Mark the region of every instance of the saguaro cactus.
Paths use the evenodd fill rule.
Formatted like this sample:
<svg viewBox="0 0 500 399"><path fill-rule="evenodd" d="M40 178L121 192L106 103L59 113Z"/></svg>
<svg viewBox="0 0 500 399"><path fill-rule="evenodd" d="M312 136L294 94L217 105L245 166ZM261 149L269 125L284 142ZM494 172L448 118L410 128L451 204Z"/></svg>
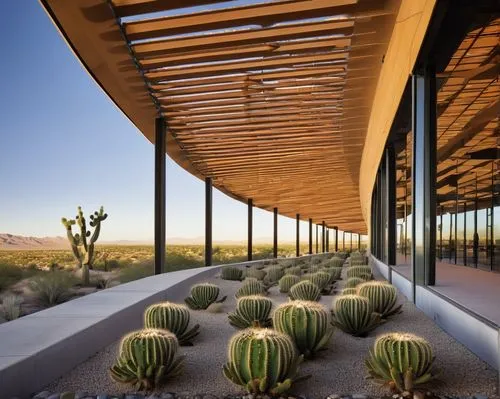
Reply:
<svg viewBox="0 0 500 399"><path fill-rule="evenodd" d="M73 254L79 265L82 270L84 284L89 284L89 270L93 268L93 263L95 259L94 245L99 237L101 226L101 222L105 220L108 215L104 212L104 208L101 206L99 211L95 211L90 217L90 221L89 225L94 228L94 231L87 230L86 220L83 214L82 208L79 205L78 209L78 213L74 219L70 219L62 218L62 224L66 227L67 237L71 246ZM77 224L80 230L80 233L73 234L72 226Z"/></svg>

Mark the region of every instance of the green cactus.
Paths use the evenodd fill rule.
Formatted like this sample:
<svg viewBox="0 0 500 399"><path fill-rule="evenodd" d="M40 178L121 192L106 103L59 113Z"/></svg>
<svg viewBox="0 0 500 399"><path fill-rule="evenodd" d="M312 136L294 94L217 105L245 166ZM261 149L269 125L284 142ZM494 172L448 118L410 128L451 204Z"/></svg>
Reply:
<svg viewBox="0 0 500 399"><path fill-rule="evenodd" d="M244 280L242 285L238 290L235 295L236 298L253 295L267 295L267 290L262 282L254 278L248 278Z"/></svg>
<svg viewBox="0 0 500 399"><path fill-rule="evenodd" d="M267 271L256 269L258 268L250 267L252 268L247 268L245 271L245 278L254 278L262 281L265 277L267 273L265 272Z"/></svg>
<svg viewBox="0 0 500 399"><path fill-rule="evenodd" d="M221 278L225 280L240 281L241 281L243 273L244 272L240 269L235 267L230 266L226 266L226 267L221 268Z"/></svg>
<svg viewBox="0 0 500 399"><path fill-rule="evenodd" d="M192 345L192 341L199 333L199 323L189 330L188 327L190 320L190 313L186 306L169 302L161 302L150 306L145 310L144 317L144 326L148 328L165 329L170 331L175 334L181 346L188 346Z"/></svg>
<svg viewBox="0 0 500 399"><path fill-rule="evenodd" d="M345 288L341 291L341 295L356 295L357 293L357 292L356 288Z"/></svg>
<svg viewBox="0 0 500 399"><path fill-rule="evenodd" d="M337 267L342 268L344 264L344 259L339 257L337 257L335 256L326 263L326 266L329 267Z"/></svg>
<svg viewBox="0 0 500 399"><path fill-rule="evenodd" d="M206 283L194 285L191 289L190 296L184 299L189 308L195 310L202 310L207 309L210 304L214 303L220 303L225 301L226 295L219 300L217 299L221 290L215 284Z"/></svg>
<svg viewBox="0 0 500 399"><path fill-rule="evenodd" d="M286 275L282 277L279 281L278 285L279 287L279 291L282 293L288 293L291 287L301 281L301 277L291 274L290 275Z"/></svg>
<svg viewBox="0 0 500 399"><path fill-rule="evenodd" d="M292 286L289 291L289 297L293 300L320 301L319 300L321 297L321 291L317 285L307 280L304 280Z"/></svg>
<svg viewBox="0 0 500 399"><path fill-rule="evenodd" d="M351 278L355 277L362 278L368 276L369 276L368 280L371 279L372 273L371 267L369 266L365 266L359 265L361 266L351 266L347 268L347 272L346 275L348 279Z"/></svg>
<svg viewBox="0 0 500 399"><path fill-rule="evenodd" d="M296 376L298 367L303 360L303 356L298 356L297 351L290 337L271 329L259 328L249 328L234 335L229 342L228 355L228 361L223 367L223 374L234 384L244 387L248 393L257 394L280 395L289 390L294 382L298 380Z"/></svg>
<svg viewBox="0 0 500 399"><path fill-rule="evenodd" d="M302 270L300 266L292 266L294 267L287 268L285 271L285 275L290 275L301 276L302 272Z"/></svg>
<svg viewBox="0 0 500 399"><path fill-rule="evenodd" d="M354 277L352 277L347 279L346 283L344 288L356 288L356 286L362 283L366 282L366 280L362 278Z"/></svg>
<svg viewBox="0 0 500 399"><path fill-rule="evenodd" d="M355 336L364 336L379 325L381 321L379 314L374 312L370 303L367 298L356 295L341 295L336 298L333 303L332 316L333 324L345 332Z"/></svg>
<svg viewBox="0 0 500 399"><path fill-rule="evenodd" d="M387 318L401 311L402 305L396 306L397 298L397 289L392 285L384 282L370 281L356 286L357 294L368 298L375 312L380 313L382 318Z"/></svg>
<svg viewBox="0 0 500 399"><path fill-rule="evenodd" d="M272 321L269 316L272 306L272 301L264 296L258 295L253 295L249 296L244 296L238 299L237 303L236 312L228 314L229 321L231 325L237 328L242 329L254 326L258 324L259 327L266 327L271 326Z"/></svg>
<svg viewBox="0 0 500 399"><path fill-rule="evenodd" d="M378 337L375 342L373 348L365 362L371 378L382 384L388 384L393 391L401 393L405 391L412 393L414 387L428 382L436 378L437 373L434 373L433 366L434 358L432 348L426 340L412 334L395 332L383 335Z"/></svg>
<svg viewBox="0 0 500 399"><path fill-rule="evenodd" d="M266 276L265 276L264 280L267 284L274 285L286 274L280 266L272 266L266 270L267 272Z"/></svg>
<svg viewBox="0 0 500 399"><path fill-rule="evenodd" d="M317 285L320 290L323 291L331 291L326 288L330 285L331 277L329 273L323 271L319 271L314 273L305 275L303 277L304 280L308 280Z"/></svg>
<svg viewBox="0 0 500 399"><path fill-rule="evenodd" d="M174 334L167 330L159 329L144 329L130 333L123 338L120 345L118 358L115 364L110 368L110 375L115 381L134 385L136 390L150 390L162 384L166 378L179 375L182 371L183 361L183 356L176 357L179 346L178 341Z"/></svg>
<svg viewBox="0 0 500 399"><path fill-rule="evenodd" d="M343 269L342 267L338 267L330 266L332 267L327 267L323 269L323 271L329 273L331 277L331 282L337 281L341 279L341 274Z"/></svg>
<svg viewBox="0 0 500 399"><path fill-rule="evenodd" d="M323 268L324 267L319 264L313 264L309 266L308 272L311 274L315 273L322 270Z"/></svg>
<svg viewBox="0 0 500 399"><path fill-rule="evenodd" d="M89 270L93 269L93 266L95 258L95 253L94 249L95 243L98 240L101 228L101 222L105 220L108 216L101 205L100 210L90 215L90 221L89 225L94 228L93 234L87 227L86 220L83 214L82 208L79 205L77 216L73 219L62 218L61 221L66 229L66 234L72 250L73 255L77 261L80 268L82 268L83 285L88 285L90 281ZM73 234L72 226L77 224L80 230L80 233Z"/></svg>
<svg viewBox="0 0 500 399"><path fill-rule="evenodd" d="M273 318L273 325L276 330L290 336L295 343L299 351L306 358L312 358L320 350L326 346L333 332L329 322L328 314L324 307L316 302L298 300L282 304L274 311Z"/></svg>

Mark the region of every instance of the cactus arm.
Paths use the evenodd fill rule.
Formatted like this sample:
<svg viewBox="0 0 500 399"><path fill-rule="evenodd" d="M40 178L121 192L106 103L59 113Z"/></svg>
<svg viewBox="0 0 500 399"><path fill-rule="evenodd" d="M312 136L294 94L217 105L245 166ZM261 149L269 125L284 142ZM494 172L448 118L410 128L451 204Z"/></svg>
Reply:
<svg viewBox="0 0 500 399"><path fill-rule="evenodd" d="M80 237L81 239L81 243L84 249L85 253L87 252L87 236L88 236L86 228L86 222L83 213L82 209L79 205L78 210L77 220L81 231Z"/></svg>
<svg viewBox="0 0 500 399"><path fill-rule="evenodd" d="M82 264L82 256L79 250L78 249L78 239L73 234L72 230L72 226L76 223L75 220L63 218L60 220L65 227L66 229L66 234L72 250L73 254L75 258L78 262L81 267Z"/></svg>

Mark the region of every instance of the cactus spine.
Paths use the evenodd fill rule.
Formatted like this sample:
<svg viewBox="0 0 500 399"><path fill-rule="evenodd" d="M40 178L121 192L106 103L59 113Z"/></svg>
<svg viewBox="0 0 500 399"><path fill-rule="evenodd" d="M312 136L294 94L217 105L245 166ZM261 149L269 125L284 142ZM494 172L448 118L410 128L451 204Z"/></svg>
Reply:
<svg viewBox="0 0 500 399"><path fill-rule="evenodd" d="M372 275L372 271L370 266L363 266L359 265L361 266L351 266L347 268L347 278L351 278L356 277L361 278L366 277L367 274L370 277L367 279L370 279Z"/></svg>
<svg viewBox="0 0 500 399"><path fill-rule="evenodd" d="M234 267L228 266L221 268L221 278L225 280L239 281L242 279L242 275L243 273L241 269Z"/></svg>
<svg viewBox="0 0 500 399"><path fill-rule="evenodd" d="M251 328L238 333L230 339L228 351L228 361L223 367L224 374L231 382L244 387L250 393L256 394L263 393L273 395L278 395L284 393L290 389L292 384L296 380L295 376L304 357L298 355L292 340L286 335L271 329Z"/></svg>
<svg viewBox="0 0 500 399"><path fill-rule="evenodd" d="M272 301L265 297L258 295L251 296L245 296L238 299L237 304L236 311L228 315L230 324L237 328L242 329L254 326L256 322L261 327L267 327L271 325L272 321L269 316L272 306Z"/></svg>
<svg viewBox="0 0 500 399"><path fill-rule="evenodd" d="M300 266L292 266L294 267L290 267L285 270L285 275L292 275L299 276L302 274L302 270Z"/></svg>
<svg viewBox="0 0 500 399"><path fill-rule="evenodd" d="M344 288L356 288L356 286L364 282L367 281L362 278L356 277L352 277L347 280Z"/></svg>
<svg viewBox="0 0 500 399"><path fill-rule="evenodd" d="M303 278L310 281L318 286L318 287L321 291L326 290L331 281L331 277L329 273L323 271L319 271L308 275L305 275Z"/></svg>
<svg viewBox="0 0 500 399"><path fill-rule="evenodd" d="M324 307L316 302L304 301L293 301L281 305L276 309L273 315L273 325L276 330L290 336L295 343L299 351L306 358L311 358L320 350L326 346L334 330L330 327L328 314Z"/></svg>
<svg viewBox="0 0 500 399"><path fill-rule="evenodd" d="M192 341L199 333L199 324L196 324L192 329L187 330L190 320L190 313L186 306L168 302L161 302L163 303L153 304L147 308L144 314L144 326L148 328L165 329L170 331L175 334L179 342L179 344L183 346L192 345Z"/></svg>
<svg viewBox="0 0 500 399"><path fill-rule="evenodd" d="M238 290L235 295L236 298L247 296L256 295L266 295L267 292L266 288L262 282L254 278L245 279L242 285Z"/></svg>
<svg viewBox="0 0 500 399"><path fill-rule="evenodd" d="M284 275L285 273L281 267L279 266L272 266L266 270L267 272L265 279L266 283L270 284L274 284L278 282Z"/></svg>
<svg viewBox="0 0 500 399"><path fill-rule="evenodd" d="M305 280L298 283L291 287L289 293L289 297L293 300L320 301L319 300L321 297L321 292L318 286L307 280Z"/></svg>
<svg viewBox="0 0 500 399"><path fill-rule="evenodd" d="M376 339L373 349L365 363L369 371L370 376L379 382L385 384L389 384L393 391L402 392L407 391L412 392L415 386L426 383L435 378L436 376L433 372L432 366L434 359L432 348L426 340L420 337L406 333L391 333L380 336Z"/></svg>
<svg viewBox="0 0 500 399"><path fill-rule="evenodd" d="M258 280L263 280L267 274L266 271L257 269L258 268L250 267L252 268L247 268L245 271L245 278L254 278Z"/></svg>
<svg viewBox="0 0 500 399"><path fill-rule="evenodd" d="M279 287L279 291L282 293L288 293L291 287L301 281L300 277L295 275L289 274L291 275L286 275L282 277L279 281L278 285Z"/></svg>
<svg viewBox="0 0 500 399"><path fill-rule="evenodd" d="M357 293L356 288L344 288L341 293L341 295L355 295Z"/></svg>
<svg viewBox="0 0 500 399"><path fill-rule="evenodd" d="M344 259L339 257L337 257L335 256L327 262L327 266L330 267L343 267L344 263Z"/></svg>
<svg viewBox="0 0 500 399"><path fill-rule="evenodd" d="M324 268L324 271L330 274L331 278L331 282L333 282L341 279L342 267L336 267L330 266L332 267L328 267Z"/></svg>
<svg viewBox="0 0 500 399"><path fill-rule="evenodd" d="M357 294L368 298L375 312L380 313L382 318L386 318L400 312L402 305L396 306L397 298L397 290L393 285L383 282L373 281L360 284L356 288Z"/></svg>
<svg viewBox="0 0 500 399"><path fill-rule="evenodd" d="M209 305L215 302L220 303L226 299L226 295L219 300L217 300L220 291L218 286L209 283L205 283L201 284L194 285L191 289L189 297L185 298L185 301L189 308L195 310L202 310L206 309Z"/></svg>
<svg viewBox="0 0 500 399"><path fill-rule="evenodd" d="M61 221L66 229L66 234L72 250L73 255L82 269L83 283L88 286L89 282L89 270L93 269L93 265L95 258L94 246L99 237L101 226L101 222L105 220L108 215L104 212L104 208L101 206L99 211L96 211L90 215L90 221L89 225L94 228L93 234L87 227L86 220L83 214L82 208L79 206L77 210L78 213L75 219L70 219L62 218ZM72 226L77 224L80 230L80 233L73 234Z"/></svg>
<svg viewBox="0 0 500 399"><path fill-rule="evenodd" d="M178 375L182 370L183 357L176 357L177 352L179 345L177 339L174 334L166 330L158 329L146 329L135 331L127 335L122 339L119 350L119 355L115 364L111 367L110 372L111 376L115 381L134 385L137 390L152 389L163 383L166 378Z"/></svg>
<svg viewBox="0 0 500 399"><path fill-rule="evenodd" d="M356 295L341 295L334 300L332 314L333 324L345 332L355 336L364 336L380 324L380 315L373 312L371 305L367 298Z"/></svg>

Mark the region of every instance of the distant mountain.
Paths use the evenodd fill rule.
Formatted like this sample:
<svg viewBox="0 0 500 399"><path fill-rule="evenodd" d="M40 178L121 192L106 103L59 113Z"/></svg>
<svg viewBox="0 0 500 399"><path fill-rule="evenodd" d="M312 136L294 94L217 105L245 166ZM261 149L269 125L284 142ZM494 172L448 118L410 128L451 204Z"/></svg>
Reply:
<svg viewBox="0 0 500 399"><path fill-rule="evenodd" d="M69 249L69 245L67 239L64 237L59 236L55 237L28 237L4 233L0 233L0 249L18 250L39 249Z"/></svg>

